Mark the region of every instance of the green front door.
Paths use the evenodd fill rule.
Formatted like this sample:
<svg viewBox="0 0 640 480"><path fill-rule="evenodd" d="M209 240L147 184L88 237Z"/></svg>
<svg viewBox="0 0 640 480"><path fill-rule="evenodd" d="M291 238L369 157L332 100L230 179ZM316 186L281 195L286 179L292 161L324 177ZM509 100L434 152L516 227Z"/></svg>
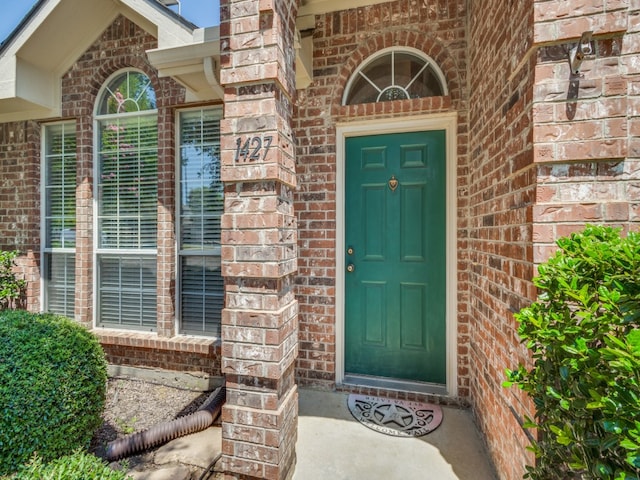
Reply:
<svg viewBox="0 0 640 480"><path fill-rule="evenodd" d="M345 265L345 373L446 384L446 271L446 175L445 130L346 138Z"/></svg>

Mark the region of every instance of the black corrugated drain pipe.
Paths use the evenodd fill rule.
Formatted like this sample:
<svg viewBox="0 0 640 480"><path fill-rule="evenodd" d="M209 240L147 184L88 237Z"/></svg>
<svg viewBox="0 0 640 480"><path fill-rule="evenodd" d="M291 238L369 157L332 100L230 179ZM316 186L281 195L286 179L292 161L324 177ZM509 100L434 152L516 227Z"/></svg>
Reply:
<svg viewBox="0 0 640 480"><path fill-rule="evenodd" d="M210 426L219 415L226 398L226 388L224 383L214 391L197 411L182 417L155 425L146 430L117 439L107 445L106 456L108 461L115 461L129 456L133 454L165 443L179 437L204 430Z"/></svg>

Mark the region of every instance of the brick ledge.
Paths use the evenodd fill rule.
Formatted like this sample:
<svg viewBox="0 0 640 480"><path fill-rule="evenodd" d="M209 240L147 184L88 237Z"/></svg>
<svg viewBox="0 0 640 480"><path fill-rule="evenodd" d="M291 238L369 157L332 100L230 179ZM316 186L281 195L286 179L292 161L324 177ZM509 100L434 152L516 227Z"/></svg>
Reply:
<svg viewBox="0 0 640 480"><path fill-rule="evenodd" d="M137 348L146 348L150 349L203 354L208 355L214 353L215 347L221 343L218 338L207 338L180 336L165 338L159 337L154 333L131 332L125 331L107 331L99 329L93 329L92 331L98 338L101 344L111 345L126 346Z"/></svg>

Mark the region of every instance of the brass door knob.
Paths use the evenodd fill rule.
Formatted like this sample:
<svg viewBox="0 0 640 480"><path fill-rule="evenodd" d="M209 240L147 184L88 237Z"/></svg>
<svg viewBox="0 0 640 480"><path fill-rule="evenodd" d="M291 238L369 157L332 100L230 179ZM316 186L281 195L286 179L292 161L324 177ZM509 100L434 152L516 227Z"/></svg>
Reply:
<svg viewBox="0 0 640 480"><path fill-rule="evenodd" d="M349 272L353 272L355 270L355 266L352 264L348 264L347 267L347 271Z"/></svg>

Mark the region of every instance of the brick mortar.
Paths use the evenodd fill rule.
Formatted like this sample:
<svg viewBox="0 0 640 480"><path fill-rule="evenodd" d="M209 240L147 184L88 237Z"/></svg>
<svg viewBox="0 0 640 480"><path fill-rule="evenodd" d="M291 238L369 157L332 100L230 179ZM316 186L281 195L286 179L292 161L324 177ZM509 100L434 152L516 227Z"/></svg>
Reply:
<svg viewBox="0 0 640 480"><path fill-rule="evenodd" d="M517 326L512 314L536 296L533 286L532 220L536 180L532 142L533 130L533 90L536 61L533 39L533 0L507 3L496 0L481 5L471 2L469 14L469 86L473 100L470 104L470 157L468 173L468 268L466 272L468 280L468 343L460 348L469 353L470 400L476 419L501 479L521 478L525 472L524 465L532 460L532 455L525 450L528 441L514 413L531 415L530 407L521 393L501 388L504 368L514 368L520 361L526 362L526 350L520 345L516 334Z"/></svg>
<svg viewBox="0 0 640 480"><path fill-rule="evenodd" d="M222 413L223 429L223 467L225 479L264 478L284 480L289 477L295 463L295 445L297 418L297 396L293 376L293 365L298 353L297 317L298 309L290 288L297 270L296 235L280 235L281 231L295 230L296 222L291 191L297 184L291 127L291 98L294 93L293 42L297 1L275 2L268 0L237 1L228 0L221 3L221 82L225 88L225 116L221 123L221 178L225 184L225 213L221 219L222 237L222 273L225 280L226 305L223 311L222 371L235 379L235 387L231 389ZM277 435L281 442L246 443L246 430L237 429L239 425L266 427L257 436ZM235 321L268 316L270 325L255 324L251 333L239 334ZM263 144L260 153L253 157L242 152L240 145ZM266 387L258 394L249 386L257 382ZM275 387L284 383L290 385L286 393ZM278 235L275 242L264 244L264 239ZM275 411L269 408L275 402L280 407ZM268 150L264 146L268 136L271 143ZM247 109L246 101L252 101L251 108ZM248 408L243 402L259 408ZM273 417L275 424L266 425Z"/></svg>
<svg viewBox="0 0 640 480"><path fill-rule="evenodd" d="M295 193L296 209L298 217L299 274L296 280L296 296L300 303L300 351L296 372L299 384L313 387L334 388L336 372L336 270L336 174L337 170L335 125L364 119L409 117L413 115L458 111L458 189L464 189L463 173L467 167L467 110L465 37L466 7L463 1L417 3L406 0L400 0L316 16L313 37L313 81L307 89L299 91L295 104L294 129L297 144L297 167L299 187ZM415 48L430 56L444 73L450 95L401 101L342 106L341 101L348 79L358 66L371 55L385 48L404 46ZM467 354L461 352L457 360L462 367L458 389L463 398L469 394L469 378L466 372ZM466 343L464 331L467 320L464 315L459 315L460 346ZM465 290L464 266L459 271L459 286L461 293ZM458 232L462 249L465 232L461 220ZM459 201L458 218L465 218L464 203ZM466 301L461 297L460 305Z"/></svg>

